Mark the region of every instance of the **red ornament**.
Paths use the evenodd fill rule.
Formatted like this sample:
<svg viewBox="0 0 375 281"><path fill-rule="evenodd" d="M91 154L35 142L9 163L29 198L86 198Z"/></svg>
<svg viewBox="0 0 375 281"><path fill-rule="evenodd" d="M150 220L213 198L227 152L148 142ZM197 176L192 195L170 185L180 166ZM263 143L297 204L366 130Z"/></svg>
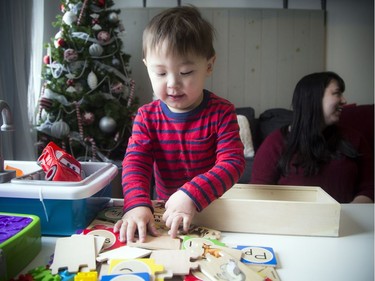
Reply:
<svg viewBox="0 0 375 281"><path fill-rule="evenodd" d="M97 2L99 6L103 6L101 7L105 6L105 0L98 0Z"/></svg>
<svg viewBox="0 0 375 281"><path fill-rule="evenodd" d="M65 42L63 38L59 38L58 40L57 38L57 46L59 47L63 47L65 44Z"/></svg>
<svg viewBox="0 0 375 281"><path fill-rule="evenodd" d="M84 112L82 115L82 121L83 125L90 125L94 122L95 118L95 115L91 112Z"/></svg>
<svg viewBox="0 0 375 281"><path fill-rule="evenodd" d="M74 80L72 79L68 79L66 83L68 86L73 86L74 84Z"/></svg>
<svg viewBox="0 0 375 281"><path fill-rule="evenodd" d="M97 39L102 43L107 43L110 39L110 34L106 31L100 31L97 36Z"/></svg>
<svg viewBox="0 0 375 281"><path fill-rule="evenodd" d="M43 58L44 65L45 64L50 64L50 59L49 55L45 55Z"/></svg>

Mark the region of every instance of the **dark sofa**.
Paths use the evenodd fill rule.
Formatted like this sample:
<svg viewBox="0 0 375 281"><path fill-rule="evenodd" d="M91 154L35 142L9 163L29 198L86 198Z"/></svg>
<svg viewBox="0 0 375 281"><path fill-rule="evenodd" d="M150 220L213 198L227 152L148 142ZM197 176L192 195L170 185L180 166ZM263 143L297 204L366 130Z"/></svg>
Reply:
<svg viewBox="0 0 375 281"><path fill-rule="evenodd" d="M250 107L243 107L241 108L236 108L237 115L244 115L247 119L250 125L251 136L255 153L265 138L273 131L285 125L290 124L292 117L292 111L287 109L279 108L275 108L267 110L260 114L258 119L256 118L254 109ZM340 124L344 126L348 126L353 128L363 134L368 141L374 152L374 104L360 105L351 104L344 107L340 120ZM237 183L249 183L251 179L251 173L254 157L245 157L246 161L245 171Z"/></svg>
<svg viewBox="0 0 375 281"><path fill-rule="evenodd" d="M258 148L266 137L274 130L290 123L292 116L292 111L287 109L279 108L275 108L267 110L260 114L258 119L255 116L255 110L251 107L243 107L241 108L236 108L237 115L244 115L247 119L249 123L253 145L255 153ZM251 171L253 163L254 157L245 157L246 163L245 171L237 183L249 183L251 179Z"/></svg>

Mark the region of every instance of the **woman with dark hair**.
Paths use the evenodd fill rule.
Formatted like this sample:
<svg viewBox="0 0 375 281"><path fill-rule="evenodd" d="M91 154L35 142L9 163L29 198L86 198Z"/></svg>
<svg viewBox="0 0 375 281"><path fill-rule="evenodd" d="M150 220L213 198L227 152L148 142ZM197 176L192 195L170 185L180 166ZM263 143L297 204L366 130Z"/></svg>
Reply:
<svg viewBox="0 0 375 281"><path fill-rule="evenodd" d="M355 130L337 125L346 101L343 95L345 84L342 78L334 72L322 72L308 75L302 78L297 84L295 88L292 101L293 117L291 124L271 133L262 144L256 153L252 170L251 184L269 184L311 186L318 186L322 188L340 203L373 203L374 197L374 168L373 157L369 145L363 137Z"/></svg>

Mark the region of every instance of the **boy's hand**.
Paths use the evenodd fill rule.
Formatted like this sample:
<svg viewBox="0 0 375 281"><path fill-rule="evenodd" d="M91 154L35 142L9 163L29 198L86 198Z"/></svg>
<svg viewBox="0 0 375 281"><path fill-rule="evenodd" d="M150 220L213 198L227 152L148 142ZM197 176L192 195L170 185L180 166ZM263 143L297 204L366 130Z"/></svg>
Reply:
<svg viewBox="0 0 375 281"><path fill-rule="evenodd" d="M114 233L120 231L119 238L121 242L134 241L136 231L138 231L139 241L144 243L148 230L152 236L158 236L159 234L155 226L154 221L154 217L150 209L142 206L132 209L125 213L121 220L117 221L114 227Z"/></svg>
<svg viewBox="0 0 375 281"><path fill-rule="evenodd" d="M184 232L188 232L191 223L194 216L196 212L196 207L192 200L182 191L177 191L169 198L165 205L166 209L162 219L166 222L166 226L170 228L169 233L174 239L177 235L180 224L182 223Z"/></svg>

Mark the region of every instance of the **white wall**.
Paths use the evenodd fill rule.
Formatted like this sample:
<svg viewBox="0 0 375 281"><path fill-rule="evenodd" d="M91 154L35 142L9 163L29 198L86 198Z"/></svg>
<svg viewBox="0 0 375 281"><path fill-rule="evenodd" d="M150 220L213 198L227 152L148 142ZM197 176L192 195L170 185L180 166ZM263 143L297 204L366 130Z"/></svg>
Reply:
<svg viewBox="0 0 375 281"><path fill-rule="evenodd" d="M202 14L213 26L216 32L214 43L216 54L216 60L213 73L206 83L205 87L220 96L230 101L237 107L252 106L257 115L270 108L290 108L293 90L298 80L308 73L323 71L325 67L325 36L324 11L316 10L241 8L199 8ZM152 101L152 90L146 69L142 62L142 34L145 27L154 15L160 12L162 8L122 8L120 18L128 31L121 35L127 53L131 54L130 65L132 72L131 76L136 82L135 93L140 99L140 105Z"/></svg>
<svg viewBox="0 0 375 281"><path fill-rule="evenodd" d="M361 104L374 103L374 0L361 0L357 1L347 0L328 0L327 3L327 48L326 69L336 71L342 76L346 83L346 89L345 96L349 103L356 103Z"/></svg>
<svg viewBox="0 0 375 281"><path fill-rule="evenodd" d="M355 103L359 104L374 103L374 0L327 0L327 7L326 69L334 71L341 75L344 79L347 85L347 89L345 95L349 103ZM259 8L282 8L283 0L185 0L181 0L181 4L192 4L198 7L236 7ZM288 0L289 9L321 9L321 0ZM147 0L147 7L169 7L178 5L176 0ZM117 1L115 8L143 7L143 0L128 0L126 1Z"/></svg>

